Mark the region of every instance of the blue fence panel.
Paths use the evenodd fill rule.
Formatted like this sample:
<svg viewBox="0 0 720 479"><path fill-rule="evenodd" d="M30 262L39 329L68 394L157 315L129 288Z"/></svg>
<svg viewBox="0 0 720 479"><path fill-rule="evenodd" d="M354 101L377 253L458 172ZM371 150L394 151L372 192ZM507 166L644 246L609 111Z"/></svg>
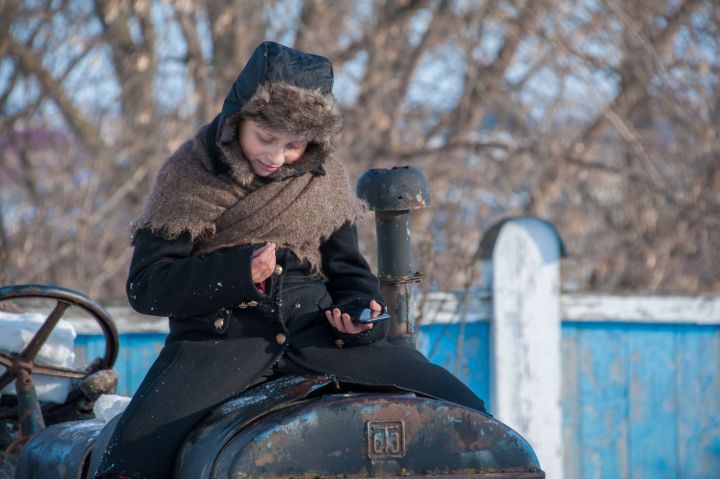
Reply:
<svg viewBox="0 0 720 479"><path fill-rule="evenodd" d="M562 398L563 424L564 468L565 478L582 478L582 462L575 459L582 456L580 445L583 441L582 436L582 404L577 400L568 401L568 397L575 398L580 387L580 373L576 370L582 367L579 359L581 350L579 344L577 329L566 329L562 331L561 358L575 358L573 361L563 360L563 374L561 398Z"/></svg>
<svg viewBox="0 0 720 479"><path fill-rule="evenodd" d="M162 333L121 333L120 338L120 349L115 367L118 377L118 383L117 394L131 396L137 390L145 375L162 348L166 335ZM88 335L82 334L77 337L75 342L76 356L76 364L86 364L94 358L102 355L105 347L103 335Z"/></svg>
<svg viewBox="0 0 720 479"><path fill-rule="evenodd" d="M678 446L678 470L682 472L682 478L720 478L720 328L712 327L698 328L693 329L692 334L682 334L677 337L676 347L678 351L676 385L678 393L678 409L676 419Z"/></svg>
<svg viewBox="0 0 720 479"><path fill-rule="evenodd" d="M489 381L490 373L489 346L489 324L485 322L472 322L464 324L434 324L422 326L418 335L418 348L432 362L443 367L451 372L467 385L472 391L485 401L486 408L492 413L492 405L490 401Z"/></svg>
<svg viewBox="0 0 720 479"><path fill-rule="evenodd" d="M576 361L580 368L578 372L580 421L578 425L580 439L579 450L582 461L579 468L582 474L578 477L591 478L602 477L627 478L629 449L628 443L627 404L629 382L627 366L628 359L627 342L621 332L605 328L591 328L592 335L579 334L577 338L579 342L578 351L580 355ZM563 363L573 361L569 358L563 358ZM592 449L585 448L589 444L593 445Z"/></svg>
<svg viewBox="0 0 720 479"><path fill-rule="evenodd" d="M566 453L565 468L567 477L602 478L672 478L715 479L720 477L720 377L720 326L664 325L610 323L581 323L565 322L563 326L563 402Z"/></svg>
<svg viewBox="0 0 720 479"><path fill-rule="evenodd" d="M675 387L676 372L675 363L676 359L675 342L678 332L675 326L646 326L641 328L636 327L627 331L630 366L630 377L628 418L631 424L629 437L630 451L631 477L640 479L655 478L671 478L676 476L677 466L675 417L678 410L678 392Z"/></svg>

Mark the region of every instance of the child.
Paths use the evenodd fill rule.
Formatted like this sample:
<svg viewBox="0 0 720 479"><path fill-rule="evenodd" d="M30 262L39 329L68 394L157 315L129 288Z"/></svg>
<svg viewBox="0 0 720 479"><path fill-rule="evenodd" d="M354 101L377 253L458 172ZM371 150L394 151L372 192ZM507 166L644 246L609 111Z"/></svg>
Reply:
<svg viewBox="0 0 720 479"><path fill-rule="evenodd" d="M376 314L384 308L377 281L358 249L355 221L362 212L342 165L333 155L332 138L340 131L341 119L332 91L333 69L327 58L308 54L268 41L257 47L224 102L221 113L167 160L161 169L146 208L133 228L134 253L130 268L127 291L131 305L141 313L170 317L170 330L166 344L122 416L104 456L97 477L169 478L177 449L194 424L221 402L272 376L295 374L332 374L340 380L371 385L392 385L449 400L483 411L483 402L447 371L428 362L418 351L386 342L388 322L365 325L352 322L346 311L351 307L366 306Z"/></svg>

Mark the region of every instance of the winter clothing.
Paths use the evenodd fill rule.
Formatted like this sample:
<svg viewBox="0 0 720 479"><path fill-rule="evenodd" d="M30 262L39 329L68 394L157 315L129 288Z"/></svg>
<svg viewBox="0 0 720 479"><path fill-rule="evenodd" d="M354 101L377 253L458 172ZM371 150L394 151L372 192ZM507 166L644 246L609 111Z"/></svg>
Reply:
<svg viewBox="0 0 720 479"><path fill-rule="evenodd" d="M193 255L202 256L227 247L271 242L290 249L301 259L309 261L314 270L320 270L319 245L346 222L354 222L363 212L361 204L354 195L343 166L331 155L310 174L295 174L280 181L276 176L268 180L254 174L248 161L242 156L232 165L232 180L214 174L205 143L208 127L203 127L193 139L182 146L162 167L145 210L134 226L136 232L144 227L169 239L175 238L183 232L189 232L195 244ZM233 142L236 154L242 155L236 135ZM236 134L238 129L226 125Z"/></svg>
<svg viewBox="0 0 720 479"><path fill-rule="evenodd" d="M326 282L311 273L309 265L302 262L287 249L279 248L276 252L277 263L283 270L282 274L272 276L267 283L268 294L261 294L250 280L251 256L257 245L232 247L200 258L192 256L194 246L187 233L174 240L162 239L145 230L137 233L128 282L128 293L131 305L140 312L170 317L170 331L166 342L230 339L260 338L274 342L275 334L284 333L291 339L296 332L307 329L309 319L327 329L327 320L317 314L331 305L359 301L366 305L373 299L381 299L378 289L378 283L358 249L356 228L348 223L336 231L321 247ZM369 343L385 338L387 323L379 323L376 327L359 335L339 335L339 339L350 344L361 342ZM249 359L254 362L273 347L261 344L262 348ZM281 294L282 305L278 307L272 294ZM301 310L312 315L298 320ZM256 369L263 365L253 364L249 369ZM273 354L283 348L276 347Z"/></svg>
<svg viewBox="0 0 720 479"><path fill-rule="evenodd" d="M331 99L332 71L327 60L268 42L260 46L234 84L220 115L174 154L162 168L145 211L134 225L134 252L128 280L128 294L132 307L143 313L170 317L170 331L164 348L123 415L102 460L99 475L123 473L138 478L162 478L170 475L176 450L195 423L219 403L272 375L313 373L332 374L341 381L378 386L391 385L453 401L483 411L483 402L447 371L432 364L416 350L385 341L389 323L378 323L370 330L354 335L337 332L321 313L337 304L382 302L377 281L359 251L354 223L360 211L342 166L332 155L330 141L338 123ZM300 160L265 178L253 175L237 141L237 128L243 118L261 121L270 128L304 135L311 142ZM266 242L276 242L276 273L266 281L264 294L252 284L252 252Z"/></svg>
<svg viewBox="0 0 720 479"><path fill-rule="evenodd" d="M239 112L245 111L250 119L258 121L269 129L279 131L300 133L314 143L329 146L329 141L339 128L341 121L332 92L333 78L332 65L327 58L298 51L273 42L265 42L256 48L225 99L221 112L212 123L214 134L210 143L222 143L221 135L227 119ZM279 92L281 96L274 101L269 101L265 92Z"/></svg>

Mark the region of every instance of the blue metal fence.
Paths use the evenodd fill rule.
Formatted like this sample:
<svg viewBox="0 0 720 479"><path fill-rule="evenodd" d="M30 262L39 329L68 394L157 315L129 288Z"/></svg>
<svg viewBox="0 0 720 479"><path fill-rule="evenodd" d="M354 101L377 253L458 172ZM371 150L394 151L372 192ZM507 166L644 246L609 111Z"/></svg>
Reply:
<svg viewBox="0 0 720 479"><path fill-rule="evenodd" d="M563 327L563 410L566 478L720 478L720 341L720 326L677 324L591 323L564 322Z"/></svg>

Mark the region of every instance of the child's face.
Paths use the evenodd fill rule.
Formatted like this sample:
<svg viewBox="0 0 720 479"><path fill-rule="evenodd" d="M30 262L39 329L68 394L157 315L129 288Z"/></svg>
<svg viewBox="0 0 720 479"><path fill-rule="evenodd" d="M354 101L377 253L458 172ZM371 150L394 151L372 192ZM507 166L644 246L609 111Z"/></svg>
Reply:
<svg viewBox="0 0 720 479"><path fill-rule="evenodd" d="M260 176L267 176L275 172L281 165L293 163L301 158L308 143L292 135L277 132L263 128L251 120L243 120L240 127L240 145L245 156L249 161L255 173Z"/></svg>

